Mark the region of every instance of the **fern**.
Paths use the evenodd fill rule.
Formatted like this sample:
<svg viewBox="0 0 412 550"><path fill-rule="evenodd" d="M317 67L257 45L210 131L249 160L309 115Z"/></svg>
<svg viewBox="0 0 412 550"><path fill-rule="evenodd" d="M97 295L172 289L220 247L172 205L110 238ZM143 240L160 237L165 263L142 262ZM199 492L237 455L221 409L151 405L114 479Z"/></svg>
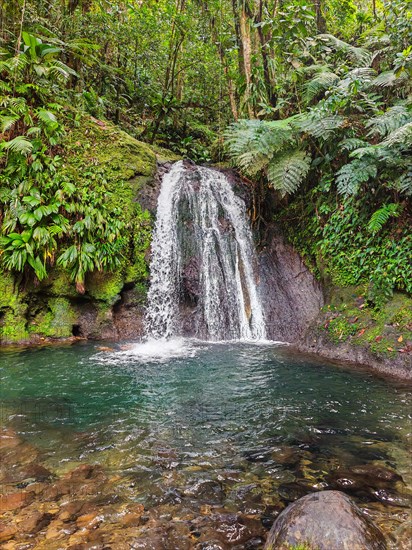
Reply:
<svg viewBox="0 0 412 550"><path fill-rule="evenodd" d="M366 49L353 46L339 39L332 35L328 34L321 34L317 36L321 41L325 43L337 51L341 51L347 55L351 61L355 62L361 66L366 67L370 65L372 60L372 54Z"/></svg>
<svg viewBox="0 0 412 550"><path fill-rule="evenodd" d="M345 150L350 152L354 150L368 145L367 142L361 139L355 138L349 138L342 140L338 145L338 146L341 150Z"/></svg>
<svg viewBox="0 0 412 550"><path fill-rule="evenodd" d="M395 71L391 70L380 73L372 82L372 85L379 87L390 87L394 86L401 85L407 81L407 75L404 71L398 75Z"/></svg>
<svg viewBox="0 0 412 550"><path fill-rule="evenodd" d="M231 125L224 134L228 151L231 158L241 169L251 175L254 175L266 167L269 163L274 154L278 153L295 141L292 128L289 124L288 119L281 121L277 121L267 122L255 120L243 120Z"/></svg>
<svg viewBox="0 0 412 550"><path fill-rule="evenodd" d="M400 176L395 183L397 188L399 192L407 196L412 196L412 169L410 166L409 170Z"/></svg>
<svg viewBox="0 0 412 550"><path fill-rule="evenodd" d="M307 115L298 116L295 123L299 129L313 136L313 137L327 139L334 134L337 129L341 128L344 124L345 118L339 115L326 115L320 111L313 111Z"/></svg>
<svg viewBox="0 0 412 550"><path fill-rule="evenodd" d="M338 76L334 73L330 71L321 71L316 74L310 81L305 84L305 100L308 104L312 100L322 92L338 84L340 80Z"/></svg>
<svg viewBox="0 0 412 550"><path fill-rule="evenodd" d="M385 205L373 213L369 221L368 226L368 230L374 234L380 231L387 222L391 217L398 217L400 213L401 209L399 204L394 203L390 203Z"/></svg>
<svg viewBox="0 0 412 550"><path fill-rule="evenodd" d="M366 127L370 129L368 135L369 136L377 136L375 135L385 136L396 130L411 120L411 114L404 105L397 105L390 108L380 116L374 117L366 123Z"/></svg>
<svg viewBox="0 0 412 550"><path fill-rule="evenodd" d="M270 185L275 189L281 192L282 196L295 192L306 176L310 168L310 158L305 151L298 150L294 150L274 157L271 161L268 167L267 174Z"/></svg>
<svg viewBox="0 0 412 550"><path fill-rule="evenodd" d="M12 129L15 124L20 118L21 117L17 115L14 115L10 116L0 116L0 132L3 133L8 131Z"/></svg>
<svg viewBox="0 0 412 550"><path fill-rule="evenodd" d="M412 121L411 121L391 132L381 144L386 146L391 147L397 144L402 144L405 148L412 146Z"/></svg>
<svg viewBox="0 0 412 550"><path fill-rule="evenodd" d="M356 195L359 190L361 184L366 182L371 178L375 178L377 174L377 166L369 160L360 159L356 159L350 163L343 166L337 173L336 180L338 192L346 196Z"/></svg>

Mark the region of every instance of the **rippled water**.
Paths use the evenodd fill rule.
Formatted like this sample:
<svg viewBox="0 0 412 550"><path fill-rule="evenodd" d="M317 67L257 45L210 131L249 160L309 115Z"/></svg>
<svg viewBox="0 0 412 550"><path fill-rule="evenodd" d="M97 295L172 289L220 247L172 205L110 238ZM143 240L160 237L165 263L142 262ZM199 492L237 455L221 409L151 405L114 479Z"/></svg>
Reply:
<svg viewBox="0 0 412 550"><path fill-rule="evenodd" d="M261 499L253 499L256 514L266 515L268 505L283 499L284 504L293 499L293 483L303 482L313 490L327 487L327 475L335 468L375 463L397 470L409 485L408 441L411 395L404 386L379 379L364 372L359 373L307 359L282 345L233 343L213 344L187 340L179 340L166 343L156 342L104 351L91 344L1 353L0 358L0 396L2 401L1 420L41 450L42 463L59 474L78 462L98 463L118 474L116 489L122 495L149 506L158 505L172 491L179 495L176 505L187 499L196 507L205 501L237 509L242 506L226 481L234 471L237 483L256 483L261 489ZM206 480L212 489L205 493L196 486ZM284 461L285 450L297 458ZM174 473L173 483L165 475L165 471ZM213 488L213 482L220 483L218 493ZM373 497L365 496L364 502L374 501Z"/></svg>

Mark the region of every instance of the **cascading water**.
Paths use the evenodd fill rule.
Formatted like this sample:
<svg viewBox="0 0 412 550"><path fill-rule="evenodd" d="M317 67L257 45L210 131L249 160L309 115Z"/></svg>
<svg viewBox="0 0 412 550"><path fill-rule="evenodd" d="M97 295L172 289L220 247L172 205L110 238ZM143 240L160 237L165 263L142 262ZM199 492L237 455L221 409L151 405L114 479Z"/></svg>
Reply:
<svg viewBox="0 0 412 550"><path fill-rule="evenodd" d="M212 169L201 167L186 167L182 161L174 165L169 173L164 176L158 201L157 216L152 245L151 272L151 283L148 295L148 307L146 315L146 336L152 339L168 338L179 334L181 330L180 312L182 299L184 272L189 262L196 264L198 289L194 319L194 334L199 337L214 341L239 339L256 340L265 339L266 333L264 317L255 280L256 257L244 202L235 194L229 181L224 174Z"/></svg>

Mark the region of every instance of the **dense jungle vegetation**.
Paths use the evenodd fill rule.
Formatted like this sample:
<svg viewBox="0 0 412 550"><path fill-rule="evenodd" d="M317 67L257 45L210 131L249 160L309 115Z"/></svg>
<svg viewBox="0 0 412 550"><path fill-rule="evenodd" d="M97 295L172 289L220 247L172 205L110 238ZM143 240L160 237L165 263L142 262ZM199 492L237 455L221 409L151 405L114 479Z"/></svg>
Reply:
<svg viewBox="0 0 412 550"><path fill-rule="evenodd" d="M67 270L81 294L87 272L118 269L149 241L145 213L135 210L135 227L129 227L128 196L114 197L107 188L108 173L93 162L74 171L65 161L82 147L82 135L87 135L90 116L103 125L113 123L141 141L164 147L198 162L232 162L254 186L256 197L253 219L264 240L266 223L275 219L314 271L339 285L364 285L370 305L379 309L396 289L412 293L411 195L412 191L412 10L407 0L192 0L3 0L0 9L0 179L1 268L27 279L42 281L54 265Z"/></svg>

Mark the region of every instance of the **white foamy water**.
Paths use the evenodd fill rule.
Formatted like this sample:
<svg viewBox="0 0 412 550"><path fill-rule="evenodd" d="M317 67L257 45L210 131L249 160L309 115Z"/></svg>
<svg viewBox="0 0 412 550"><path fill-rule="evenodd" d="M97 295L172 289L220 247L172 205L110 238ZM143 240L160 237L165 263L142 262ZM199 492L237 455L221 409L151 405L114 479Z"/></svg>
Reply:
<svg viewBox="0 0 412 550"><path fill-rule="evenodd" d="M122 350L105 351L97 354L93 357L103 363L122 364L131 362L136 363L164 363L172 359L190 357L194 357L201 346L195 346L196 342L189 339L179 338L173 338L171 339L149 339L141 343L126 345Z"/></svg>
<svg viewBox="0 0 412 550"><path fill-rule="evenodd" d="M244 202L234 192L231 184L225 175L215 170L202 167L185 167L184 162L177 162L164 178L158 200L157 217L152 244L151 277L146 318L146 330L149 340L167 338L181 334L179 307L181 302L183 274L187 257L187 246L191 247L191 257L196 259L199 271L198 326L195 331L197 336L211 341L234 340L265 340L266 332L263 310L256 283L256 258L251 231L249 226ZM184 241L189 236L190 245Z"/></svg>

